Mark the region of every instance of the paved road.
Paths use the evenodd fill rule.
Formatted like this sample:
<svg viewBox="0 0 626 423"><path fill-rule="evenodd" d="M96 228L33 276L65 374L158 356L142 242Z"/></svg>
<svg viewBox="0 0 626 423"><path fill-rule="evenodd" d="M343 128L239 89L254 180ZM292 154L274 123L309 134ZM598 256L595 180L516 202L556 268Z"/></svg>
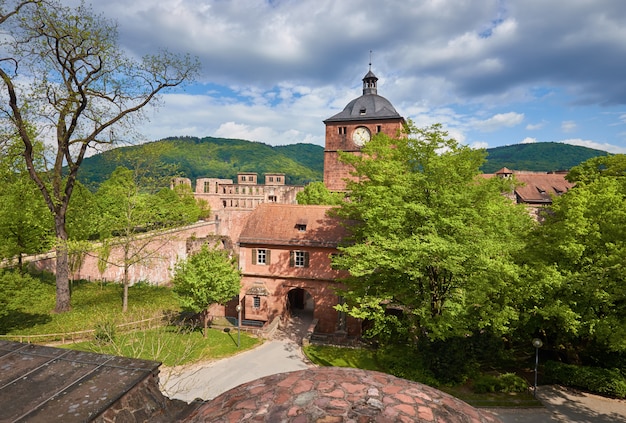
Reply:
<svg viewBox="0 0 626 423"><path fill-rule="evenodd" d="M306 369L308 365L299 346L289 339L267 341L255 349L244 352L233 357L213 362L186 367L165 370L161 372L160 377L163 393L169 397L190 402L197 398L205 400L213 399L220 394L243 383L273 374Z"/></svg>

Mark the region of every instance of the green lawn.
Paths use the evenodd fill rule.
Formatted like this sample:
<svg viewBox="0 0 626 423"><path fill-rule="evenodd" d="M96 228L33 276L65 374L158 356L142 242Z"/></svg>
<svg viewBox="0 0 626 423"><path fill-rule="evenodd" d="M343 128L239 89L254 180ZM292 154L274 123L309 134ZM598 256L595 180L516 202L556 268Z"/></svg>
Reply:
<svg viewBox="0 0 626 423"><path fill-rule="evenodd" d="M201 329L191 331L172 326L117 335L107 342L97 340L63 345L64 348L159 361L168 366L175 366L203 360L211 360L229 356L254 347L261 343L261 340L242 332L240 338L240 347L237 346L238 338L236 331L227 332L216 329L208 329L207 338L203 338Z"/></svg>
<svg viewBox="0 0 626 423"><path fill-rule="evenodd" d="M129 304L127 313L122 313L122 288L121 284L81 281L72 283L72 310L66 313L54 314L55 292L54 279L49 275L40 275L11 286L10 301L4 300L10 306L0 311L0 335L10 335L14 337L5 339L20 340L19 336L24 336L23 342L47 343L83 337L79 343L65 344L60 347L159 361L169 366L224 357L258 345L261 340L242 332L238 349L236 331L227 332L216 329L209 329L206 339L202 337L201 329L192 330L188 327L170 325L162 316L176 317L180 311L180 307L170 288L151 285L144 283L129 287ZM142 330L134 330L118 326L149 319L151 323L143 323ZM69 335L73 332L92 330L96 332L82 335ZM27 338L27 335L51 335L52 336ZM4 281L9 280L9 274L3 273Z"/></svg>

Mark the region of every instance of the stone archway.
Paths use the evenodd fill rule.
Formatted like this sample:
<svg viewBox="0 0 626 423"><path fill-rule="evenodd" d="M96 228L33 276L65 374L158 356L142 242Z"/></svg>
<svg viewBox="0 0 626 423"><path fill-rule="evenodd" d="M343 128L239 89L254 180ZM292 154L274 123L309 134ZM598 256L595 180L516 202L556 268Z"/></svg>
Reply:
<svg viewBox="0 0 626 423"><path fill-rule="evenodd" d="M287 296L287 313L292 316L296 315L303 316L310 315L311 319L314 313L315 305L314 299L308 291L302 288L293 288L288 291Z"/></svg>
<svg viewBox="0 0 626 423"><path fill-rule="evenodd" d="M283 331L288 337L300 344L313 320L315 305L315 301L311 294L306 290L302 288L292 288L287 292L286 299L285 319L283 323Z"/></svg>

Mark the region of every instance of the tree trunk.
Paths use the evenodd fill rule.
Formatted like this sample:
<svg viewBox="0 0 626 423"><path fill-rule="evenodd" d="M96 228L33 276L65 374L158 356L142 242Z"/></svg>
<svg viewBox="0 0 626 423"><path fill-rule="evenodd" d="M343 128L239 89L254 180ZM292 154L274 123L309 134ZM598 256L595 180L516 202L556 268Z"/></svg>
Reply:
<svg viewBox="0 0 626 423"><path fill-rule="evenodd" d="M205 338L206 340L208 327L209 316L209 312L207 308L203 313L204 317L204 321L203 338Z"/></svg>
<svg viewBox="0 0 626 423"><path fill-rule="evenodd" d="M123 299L122 310L124 313L127 311L128 305L128 293L129 283L128 266L124 264L123 288Z"/></svg>
<svg viewBox="0 0 626 423"><path fill-rule="evenodd" d="M65 222L63 218L55 218L56 244L56 300L55 313L63 313L71 310L69 276L69 259L67 243L68 238L65 226Z"/></svg>

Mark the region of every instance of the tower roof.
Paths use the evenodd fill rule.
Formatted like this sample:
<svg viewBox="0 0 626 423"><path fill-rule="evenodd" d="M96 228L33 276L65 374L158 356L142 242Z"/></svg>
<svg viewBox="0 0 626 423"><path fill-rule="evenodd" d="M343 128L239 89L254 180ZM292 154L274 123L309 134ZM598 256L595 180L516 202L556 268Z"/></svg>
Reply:
<svg viewBox="0 0 626 423"><path fill-rule="evenodd" d="M402 119L389 100L377 94L377 77L370 69L363 79L363 94L346 105L343 111L325 120L324 123L341 121L360 120Z"/></svg>

